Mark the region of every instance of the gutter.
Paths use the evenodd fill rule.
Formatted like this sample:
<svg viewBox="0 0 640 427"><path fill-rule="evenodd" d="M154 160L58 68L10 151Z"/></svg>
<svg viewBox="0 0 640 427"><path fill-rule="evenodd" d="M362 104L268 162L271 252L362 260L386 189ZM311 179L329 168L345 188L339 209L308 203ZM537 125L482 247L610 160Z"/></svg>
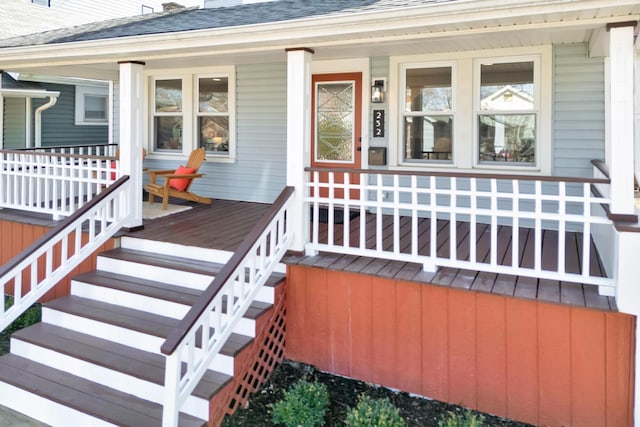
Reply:
<svg viewBox="0 0 640 427"><path fill-rule="evenodd" d="M49 95L49 101L36 109L35 112L35 147L41 147L41 116L42 112L52 107L57 103L57 99L60 93L56 92Z"/></svg>

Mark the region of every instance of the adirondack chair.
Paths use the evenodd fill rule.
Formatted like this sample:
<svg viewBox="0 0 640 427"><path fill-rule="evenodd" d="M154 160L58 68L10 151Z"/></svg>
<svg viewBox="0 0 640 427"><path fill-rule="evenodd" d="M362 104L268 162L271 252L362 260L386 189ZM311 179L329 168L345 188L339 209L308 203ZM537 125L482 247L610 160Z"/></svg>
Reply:
<svg viewBox="0 0 640 427"><path fill-rule="evenodd" d="M169 197L174 197L206 204L211 204L212 200L210 198L199 196L188 190L195 179L205 175L197 172L205 158L205 148L200 148L192 151L185 166L181 166L174 170L149 170L150 182L144 187L149 193L149 203L153 205L155 196L161 197L163 205L162 210L167 210ZM161 182L161 178L164 178L164 182ZM158 183L155 179L158 178Z"/></svg>

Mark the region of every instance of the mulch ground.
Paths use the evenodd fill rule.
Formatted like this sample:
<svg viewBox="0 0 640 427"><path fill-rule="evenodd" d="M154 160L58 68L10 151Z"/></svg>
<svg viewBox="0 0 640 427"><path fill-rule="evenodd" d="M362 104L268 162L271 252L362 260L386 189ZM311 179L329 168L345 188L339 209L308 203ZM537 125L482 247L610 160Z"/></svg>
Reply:
<svg viewBox="0 0 640 427"><path fill-rule="evenodd" d="M387 398L398 408L408 427L423 427L438 426L438 421L450 412L462 414L467 410L462 407L428 399L412 396L407 393L394 391L389 389L360 381L321 372L308 365L284 361L274 372L262 389L252 396L247 406L224 420L222 427L271 426L271 418L270 405L280 400L285 390L301 378L311 381L318 381L327 385L331 402L325 418L326 426L343 426L348 409L356 405L360 395L364 393L374 398ZM525 427L529 425L486 414L481 414L485 417L484 425L488 426L511 427Z"/></svg>

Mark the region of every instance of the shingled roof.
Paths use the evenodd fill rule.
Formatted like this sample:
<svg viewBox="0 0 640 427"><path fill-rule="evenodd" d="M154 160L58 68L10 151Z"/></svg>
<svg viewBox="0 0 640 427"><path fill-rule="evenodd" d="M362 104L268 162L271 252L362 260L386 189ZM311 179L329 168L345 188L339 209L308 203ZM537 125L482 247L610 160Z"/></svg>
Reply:
<svg viewBox="0 0 640 427"><path fill-rule="evenodd" d="M281 1L241 5L232 7L203 9L189 8L171 12L138 16L128 18L116 19L25 36L0 40L0 47L12 47L101 40L133 36L158 34L254 25L290 21L316 17L326 17L379 11L450 2L461 0L279 0Z"/></svg>

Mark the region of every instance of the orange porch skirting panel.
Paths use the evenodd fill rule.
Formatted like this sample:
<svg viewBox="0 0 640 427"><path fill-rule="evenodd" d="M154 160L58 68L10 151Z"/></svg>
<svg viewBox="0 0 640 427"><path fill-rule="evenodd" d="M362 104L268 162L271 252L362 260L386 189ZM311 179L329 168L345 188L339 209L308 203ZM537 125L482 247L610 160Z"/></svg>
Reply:
<svg viewBox="0 0 640 427"><path fill-rule="evenodd" d="M287 329L286 358L312 364L322 370L371 382L532 424L550 426L632 426L635 317L627 315L416 283L377 278L373 276L325 270L319 268L289 265L287 277Z"/></svg>
<svg viewBox="0 0 640 427"><path fill-rule="evenodd" d="M43 226L19 223L10 221L0 220L0 263L4 264L10 260L47 232L49 228ZM62 280L41 299L41 303L70 294L70 288L71 278L81 273L95 270L96 266L96 258L99 253L114 247L114 240L110 239L90 257L83 262ZM26 286L30 281L28 277L23 277L23 286ZM6 294L14 291L11 289L7 289ZM82 241L86 241L86 236L84 236Z"/></svg>

